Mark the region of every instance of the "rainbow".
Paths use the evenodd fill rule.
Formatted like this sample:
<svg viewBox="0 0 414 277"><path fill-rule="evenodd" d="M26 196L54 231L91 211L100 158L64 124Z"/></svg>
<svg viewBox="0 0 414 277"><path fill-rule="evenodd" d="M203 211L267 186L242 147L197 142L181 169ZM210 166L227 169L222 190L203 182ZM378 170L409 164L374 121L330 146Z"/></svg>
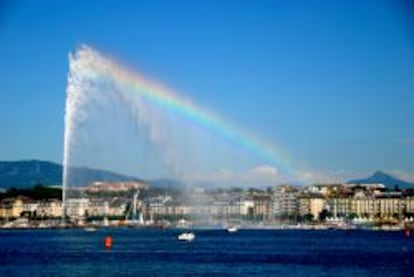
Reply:
<svg viewBox="0 0 414 277"><path fill-rule="evenodd" d="M243 147L259 156L272 166L274 166L288 176L296 180L293 175L293 169L289 157L279 148L258 138L253 135L238 128L199 106L181 96L172 90L164 86L158 82L155 82L134 71L126 69L125 67L88 46L81 46L76 53L76 57L86 57L89 61L88 66L91 74L95 76L111 82L122 88L129 89L154 102L182 115L192 121L219 134L226 139Z"/></svg>

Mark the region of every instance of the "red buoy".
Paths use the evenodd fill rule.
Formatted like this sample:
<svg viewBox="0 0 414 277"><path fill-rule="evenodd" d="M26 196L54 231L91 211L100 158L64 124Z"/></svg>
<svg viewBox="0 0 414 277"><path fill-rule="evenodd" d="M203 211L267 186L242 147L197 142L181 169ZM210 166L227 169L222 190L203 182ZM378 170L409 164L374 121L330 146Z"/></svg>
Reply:
<svg viewBox="0 0 414 277"><path fill-rule="evenodd" d="M112 238L110 236L106 236L104 241L104 245L106 249L110 249L112 246Z"/></svg>
<svg viewBox="0 0 414 277"><path fill-rule="evenodd" d="M406 237L410 237L411 233L410 234L410 229L406 228L408 229L405 229L405 235Z"/></svg>

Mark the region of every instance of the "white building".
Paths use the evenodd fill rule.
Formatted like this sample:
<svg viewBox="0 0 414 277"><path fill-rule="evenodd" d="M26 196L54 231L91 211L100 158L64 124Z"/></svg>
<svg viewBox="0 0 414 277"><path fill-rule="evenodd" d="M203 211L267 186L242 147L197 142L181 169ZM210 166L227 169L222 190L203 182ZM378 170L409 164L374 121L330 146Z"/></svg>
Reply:
<svg viewBox="0 0 414 277"><path fill-rule="evenodd" d="M38 203L38 205L36 209L36 215L42 217L57 218L62 217L63 214L62 201L58 200L46 200L48 201L43 201Z"/></svg>
<svg viewBox="0 0 414 277"><path fill-rule="evenodd" d="M87 210L89 209L89 205L90 201L88 198L73 198L71 199L67 199L65 205L66 205L65 210L66 208L66 215L70 217L71 218L76 218L74 219L80 218L84 218L87 214Z"/></svg>
<svg viewBox="0 0 414 277"><path fill-rule="evenodd" d="M299 204L298 203L298 190L292 186L288 185L280 185L275 188L273 194L273 213L275 216L286 215L293 215L297 213Z"/></svg>

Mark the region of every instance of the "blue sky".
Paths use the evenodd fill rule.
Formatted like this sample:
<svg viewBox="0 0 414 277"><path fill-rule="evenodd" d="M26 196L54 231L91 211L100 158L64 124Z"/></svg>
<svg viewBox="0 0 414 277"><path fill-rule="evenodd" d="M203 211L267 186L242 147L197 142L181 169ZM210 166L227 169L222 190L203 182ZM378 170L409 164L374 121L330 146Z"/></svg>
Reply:
<svg viewBox="0 0 414 277"><path fill-rule="evenodd" d="M414 34L413 7L401 1L10 1L0 3L0 160L13 160L35 158L60 162L62 158L64 105L68 68L68 53L83 44L91 45L156 79L231 122L279 146L291 157L292 163L310 178L317 180L321 175L336 178L365 175L380 168L414 181Z"/></svg>

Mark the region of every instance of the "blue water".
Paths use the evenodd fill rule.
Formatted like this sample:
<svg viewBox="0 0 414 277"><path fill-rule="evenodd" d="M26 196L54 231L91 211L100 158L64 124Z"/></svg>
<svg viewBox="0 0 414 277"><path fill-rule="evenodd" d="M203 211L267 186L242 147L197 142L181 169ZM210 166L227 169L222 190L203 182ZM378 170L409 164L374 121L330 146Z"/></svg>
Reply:
<svg viewBox="0 0 414 277"><path fill-rule="evenodd" d="M225 275L300 276L389 276L414 276L414 237L406 238L402 232L344 231L274 230L240 230L236 233L230 234L223 230L195 230L196 238L193 242L180 242L176 238L180 231L176 230L108 229L101 229L95 232L86 232L80 229L69 229L65 230L0 230L0 276L14 276L18 275L31 276L110 276L129 275L150 276L159 275L163 276ZM109 234L113 240L113 247L109 250L104 249L104 239Z"/></svg>

